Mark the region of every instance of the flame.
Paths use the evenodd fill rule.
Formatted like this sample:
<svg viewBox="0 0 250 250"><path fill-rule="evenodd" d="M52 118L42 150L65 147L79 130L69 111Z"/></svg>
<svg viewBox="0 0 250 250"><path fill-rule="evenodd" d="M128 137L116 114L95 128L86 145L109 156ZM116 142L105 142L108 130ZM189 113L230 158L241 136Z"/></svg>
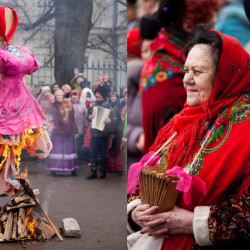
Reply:
<svg viewBox="0 0 250 250"><path fill-rule="evenodd" d="M28 238L32 238L37 239L38 237L35 233L35 219L30 215L32 210L33 210L33 208L29 208L26 215L25 219L25 223L28 229L28 231L30 234L29 233Z"/></svg>

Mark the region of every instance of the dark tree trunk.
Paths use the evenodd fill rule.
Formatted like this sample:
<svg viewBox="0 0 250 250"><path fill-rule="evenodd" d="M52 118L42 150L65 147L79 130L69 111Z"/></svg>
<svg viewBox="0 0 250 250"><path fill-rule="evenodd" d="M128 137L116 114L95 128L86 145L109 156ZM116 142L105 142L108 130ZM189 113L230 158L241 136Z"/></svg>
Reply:
<svg viewBox="0 0 250 250"><path fill-rule="evenodd" d="M69 82L73 76L73 68L77 66L81 70L83 69L84 61L84 56L87 45L89 32L91 28L91 22L93 7L93 0L54 0L55 6L55 77L56 81L62 85Z"/></svg>

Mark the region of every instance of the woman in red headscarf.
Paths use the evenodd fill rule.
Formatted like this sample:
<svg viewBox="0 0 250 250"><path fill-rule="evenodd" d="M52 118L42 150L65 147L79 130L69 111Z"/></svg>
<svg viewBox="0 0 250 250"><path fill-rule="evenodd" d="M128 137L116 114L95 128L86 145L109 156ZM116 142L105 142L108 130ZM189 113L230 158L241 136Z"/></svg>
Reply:
<svg viewBox="0 0 250 250"><path fill-rule="evenodd" d="M44 116L40 107L29 91L24 81L24 75L32 73L38 69L39 65L33 54L25 47L15 47L10 45L10 40L12 39L18 23L18 19L16 11L11 6L0 6L0 72L1 76L0 83L0 167L0 194L13 194L14 189L20 189L20 183L14 178L19 174L20 154L25 147L32 155L36 155L40 158L45 158L49 153L52 147L51 142L47 134L43 129Z"/></svg>
<svg viewBox="0 0 250 250"><path fill-rule="evenodd" d="M167 174L177 174L180 179L176 188L182 192L173 210L162 213L157 213L157 206L141 205L140 199L135 199L128 204L128 211L130 226L138 232L131 234L128 238L129 249L198 249L202 246L212 245L210 249L220 249L224 247L228 249L245 249L249 238L249 200L250 166L249 152L250 144L250 66L250 56L242 47L237 39L213 30L198 26L187 46L187 58L184 65L185 73L183 81L187 94L187 99L184 109L179 113L165 126L161 129L152 149L156 158L154 165L167 170ZM140 164L131 166L128 178L128 194L134 194L130 199L135 197L135 188L142 165L143 158Z"/></svg>
<svg viewBox="0 0 250 250"><path fill-rule="evenodd" d="M141 78L140 89L142 100L142 120L145 139L144 153L147 153L149 148L153 143L160 129L176 114L182 110L186 97L186 93L182 84L182 80L184 73L183 64L186 56L182 53L193 27L199 23L213 24L215 15L217 10L217 0L161 0L158 12L156 13L157 19L156 21L162 28L155 39L150 45L151 55L146 61L141 72ZM141 36L147 39L150 37L150 30L145 18L145 25L142 21Z"/></svg>

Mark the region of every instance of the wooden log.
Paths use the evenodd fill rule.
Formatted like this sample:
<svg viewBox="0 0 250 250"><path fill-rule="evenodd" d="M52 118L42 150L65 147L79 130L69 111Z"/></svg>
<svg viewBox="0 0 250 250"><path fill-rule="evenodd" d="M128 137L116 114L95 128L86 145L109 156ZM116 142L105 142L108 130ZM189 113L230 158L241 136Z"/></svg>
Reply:
<svg viewBox="0 0 250 250"><path fill-rule="evenodd" d="M36 204L32 199L31 201L26 203L27 202L23 202L12 206L6 206L5 208L8 213L10 211L13 210L20 208L25 208L35 206Z"/></svg>
<svg viewBox="0 0 250 250"><path fill-rule="evenodd" d="M25 210L24 208L20 208L19 211L18 217L17 226L18 237L21 239L26 238L28 235L27 228L25 222Z"/></svg>
<svg viewBox="0 0 250 250"><path fill-rule="evenodd" d="M28 195L27 194L17 197L14 198L6 204L3 208L4 211L9 211L6 209L10 209L11 207L16 208L18 204L19 205L21 203L33 203L33 199L30 199L32 198Z"/></svg>
<svg viewBox="0 0 250 250"><path fill-rule="evenodd" d="M43 221L39 221L38 224L42 232L44 239L50 239L55 235L55 231L54 230L50 225Z"/></svg>
<svg viewBox="0 0 250 250"><path fill-rule="evenodd" d="M13 225L12 230L11 239L17 239L17 222L18 216L17 212L14 212L13 218L14 216L13 221Z"/></svg>
<svg viewBox="0 0 250 250"><path fill-rule="evenodd" d="M22 196L26 194L25 190L21 187L18 191L17 189L16 192L14 196L15 197L17 197Z"/></svg>
<svg viewBox="0 0 250 250"><path fill-rule="evenodd" d="M24 201L25 202L30 202L31 201L31 197L28 195L27 194L20 196L16 197L13 199L12 200L12 204L17 204Z"/></svg>
<svg viewBox="0 0 250 250"><path fill-rule="evenodd" d="M10 239L12 231L13 221L13 212L10 212L8 215L7 223L6 226L3 239L7 241Z"/></svg>
<svg viewBox="0 0 250 250"><path fill-rule="evenodd" d="M4 232L4 228L3 223L0 219L0 233L3 233Z"/></svg>
<svg viewBox="0 0 250 250"><path fill-rule="evenodd" d="M7 221L8 215L9 214L6 213L2 214L2 215L0 219L3 223L4 222Z"/></svg>

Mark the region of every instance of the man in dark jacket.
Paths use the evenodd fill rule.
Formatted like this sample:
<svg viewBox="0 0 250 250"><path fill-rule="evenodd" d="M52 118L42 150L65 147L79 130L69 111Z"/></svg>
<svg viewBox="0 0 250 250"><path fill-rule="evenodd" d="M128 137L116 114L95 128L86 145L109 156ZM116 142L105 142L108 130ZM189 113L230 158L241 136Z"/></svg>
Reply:
<svg viewBox="0 0 250 250"><path fill-rule="evenodd" d="M107 98L108 92L106 88L102 86L98 86L95 90L94 92L96 99L94 106L100 106L107 109L111 110L109 116L104 122L105 125L104 130L94 129L96 128L91 128L91 134L90 149L89 151L91 167L91 172L87 179L92 179L97 178L97 157L99 158L100 156L101 170L101 174L98 179L102 179L106 177L107 166L108 160L106 156L107 147L108 141L108 134L112 132L113 127L117 120L117 117L114 111L112 111L112 107L111 103ZM93 120L93 114L89 114L89 119Z"/></svg>

